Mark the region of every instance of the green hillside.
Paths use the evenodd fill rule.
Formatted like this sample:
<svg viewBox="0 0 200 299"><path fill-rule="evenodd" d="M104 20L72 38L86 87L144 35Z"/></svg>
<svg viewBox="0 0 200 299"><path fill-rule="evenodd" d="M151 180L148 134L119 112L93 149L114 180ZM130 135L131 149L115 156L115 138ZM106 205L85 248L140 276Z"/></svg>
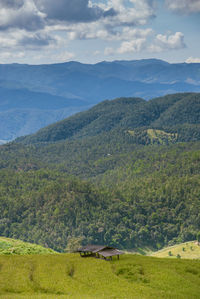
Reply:
<svg viewBox="0 0 200 299"><path fill-rule="evenodd" d="M125 255L121 257L119 261L115 260L111 262L89 258L84 259L74 253L65 255L27 256L0 256L1 273L0 278L0 298L6 299L19 298L49 298L62 299L66 298L109 299L113 298L117 299L138 298L144 299L149 298L178 298L176 299L198 298L200 291L200 265L199 261L183 260L158 259L151 257L145 257L133 255Z"/></svg>
<svg viewBox="0 0 200 299"><path fill-rule="evenodd" d="M141 99L131 98L123 98L103 102L89 110L52 125L41 130L36 134L19 139L15 142L0 147L0 235L44 245L61 252L74 240L81 240L83 244L92 243L98 244L103 243L127 249L141 248L145 246L160 249L167 246L196 239L199 232L200 217L199 213L200 207L200 112L199 108L200 94L175 94L152 100L148 102Z"/></svg>
<svg viewBox="0 0 200 299"><path fill-rule="evenodd" d="M0 255L14 255L39 254L44 254L57 253L51 249L42 247L42 246L25 242L18 240L12 239L10 238L0 237Z"/></svg>
<svg viewBox="0 0 200 299"><path fill-rule="evenodd" d="M146 127L158 129L162 128L168 131L173 131L173 133L178 134L177 140L185 139L187 142L187 139L194 140L194 135L198 134L198 139L200 139L197 128L196 126L200 124L200 94L190 93L186 93L184 94L176 94L154 99L148 101L138 98L121 98L110 101L107 100L84 112L79 113L62 121L39 130L36 134L23 138L19 138L19 141L26 143L49 142L53 142L62 140L82 138L88 136L96 136L102 133L109 132L115 129L132 130L130 129ZM187 126L193 126L193 132L192 136L188 136L188 130ZM184 125L185 132L178 130L178 125Z"/></svg>
<svg viewBox="0 0 200 299"><path fill-rule="evenodd" d="M199 259L200 261L200 246L197 241L192 241L194 242L187 242L168 247L158 251L152 254L152 256L156 257L165 258L163 257L173 258L177 258L192 259Z"/></svg>
<svg viewBox="0 0 200 299"><path fill-rule="evenodd" d="M1 221L0 225L1 235L47 245L57 251L64 250L71 238L81 237L85 243L104 243L128 249L151 245L158 249L171 243L195 240L199 230L200 190L200 143L187 143L168 146L150 146L125 154L103 157L95 161L95 156L88 166L84 160L79 166L73 161L65 166L68 172L52 169L27 169L17 168L13 171L12 169L1 169L0 174L0 201ZM81 176L88 175L88 181L70 176L69 172L79 172Z"/></svg>

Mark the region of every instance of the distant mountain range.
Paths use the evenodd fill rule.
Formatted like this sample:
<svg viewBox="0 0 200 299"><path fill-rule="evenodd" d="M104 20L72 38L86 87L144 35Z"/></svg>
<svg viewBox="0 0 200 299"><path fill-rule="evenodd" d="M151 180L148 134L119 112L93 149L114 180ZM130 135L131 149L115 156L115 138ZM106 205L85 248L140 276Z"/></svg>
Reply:
<svg viewBox="0 0 200 299"><path fill-rule="evenodd" d="M146 60L102 62L92 65L76 62L48 65L22 65L18 64L0 65L0 140L1 144L5 140L11 140L17 137L33 133L42 127L55 122L75 113L86 109L106 99L110 99L118 97L141 97L147 100L149 99L167 94L181 92L200 92L200 64L170 64L161 60L151 59Z"/></svg>

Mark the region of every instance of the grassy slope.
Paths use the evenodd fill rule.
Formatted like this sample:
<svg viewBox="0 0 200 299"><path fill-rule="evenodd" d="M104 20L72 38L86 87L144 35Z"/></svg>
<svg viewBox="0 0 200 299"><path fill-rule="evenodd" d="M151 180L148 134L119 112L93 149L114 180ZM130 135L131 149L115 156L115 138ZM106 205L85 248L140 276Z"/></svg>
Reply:
<svg viewBox="0 0 200 299"><path fill-rule="evenodd" d="M51 255L41 256L37 255L27 256L0 256L0 298L8 299L11 298L74 298L86 299L93 298L98 299L107 298L111 299L158 298L197 298L200 293L200 262L198 261L159 259L134 255L126 255L121 257L119 261L115 260L111 262L89 258L84 259L75 254L64 254L60 255Z"/></svg>
<svg viewBox="0 0 200 299"><path fill-rule="evenodd" d="M36 254L44 254L57 253L51 249L42 247L42 246L25 242L18 240L2 237L0 237L0 255L13 255Z"/></svg>
<svg viewBox="0 0 200 299"><path fill-rule="evenodd" d="M191 259L200 259L200 247L197 243L197 241L193 241L191 242L187 242L172 246L165 248L156 252L152 254L152 256L157 257L163 258L165 257L176 258L178 254L182 257L180 258ZM169 256L169 253L171 250L172 256Z"/></svg>

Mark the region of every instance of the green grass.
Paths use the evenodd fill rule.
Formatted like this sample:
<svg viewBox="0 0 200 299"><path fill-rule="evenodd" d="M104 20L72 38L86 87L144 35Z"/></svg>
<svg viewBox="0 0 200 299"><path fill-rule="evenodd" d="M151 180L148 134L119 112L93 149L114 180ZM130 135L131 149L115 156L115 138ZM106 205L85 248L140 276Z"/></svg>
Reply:
<svg viewBox="0 0 200 299"><path fill-rule="evenodd" d="M57 253L51 249L42 247L42 246L13 239L2 237L0 237L0 255L17 255L36 254L44 254Z"/></svg>
<svg viewBox="0 0 200 299"><path fill-rule="evenodd" d="M176 143L178 139L178 134L176 133L168 133L162 130L154 129L147 129L140 133L146 134L146 136L148 136L150 143L151 144L155 144L153 143L159 144L163 144L161 145L172 143ZM137 137L137 135L136 131L132 130L129 130L127 131L131 136L136 137Z"/></svg>
<svg viewBox="0 0 200 299"><path fill-rule="evenodd" d="M130 254L122 255L119 261L115 259L111 262L90 258L81 258L76 254L57 254L53 255L0 256L0 298L4 299L23 298L50 299L54 298L95 299L117 299L170 298L199 298L200 290L200 261L193 260L169 259L161 259Z"/></svg>
<svg viewBox="0 0 200 299"><path fill-rule="evenodd" d="M177 258L177 254L178 255L182 258L189 259L200 259L200 245L198 245L197 241L193 241L191 242L187 242L183 243L168 247L153 253L151 255L155 257L165 258L166 257L173 258Z"/></svg>
<svg viewBox="0 0 200 299"><path fill-rule="evenodd" d="M165 141L170 142L175 142L177 140L178 134L171 134L161 130L152 129L148 129L147 132L147 133L150 138L153 144L154 141L156 141L160 144L164 144L167 142Z"/></svg>

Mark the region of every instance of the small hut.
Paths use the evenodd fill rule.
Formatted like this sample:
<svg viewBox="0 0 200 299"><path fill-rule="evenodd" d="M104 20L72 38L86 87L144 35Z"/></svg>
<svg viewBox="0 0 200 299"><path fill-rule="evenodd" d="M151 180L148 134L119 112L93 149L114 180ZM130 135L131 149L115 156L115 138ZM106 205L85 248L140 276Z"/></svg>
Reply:
<svg viewBox="0 0 200 299"><path fill-rule="evenodd" d="M81 257L93 257L108 260L112 260L113 256L117 256L118 260L120 255L124 254L124 252L120 251L117 249L109 246L95 245L88 245L79 249L78 252L79 252Z"/></svg>

